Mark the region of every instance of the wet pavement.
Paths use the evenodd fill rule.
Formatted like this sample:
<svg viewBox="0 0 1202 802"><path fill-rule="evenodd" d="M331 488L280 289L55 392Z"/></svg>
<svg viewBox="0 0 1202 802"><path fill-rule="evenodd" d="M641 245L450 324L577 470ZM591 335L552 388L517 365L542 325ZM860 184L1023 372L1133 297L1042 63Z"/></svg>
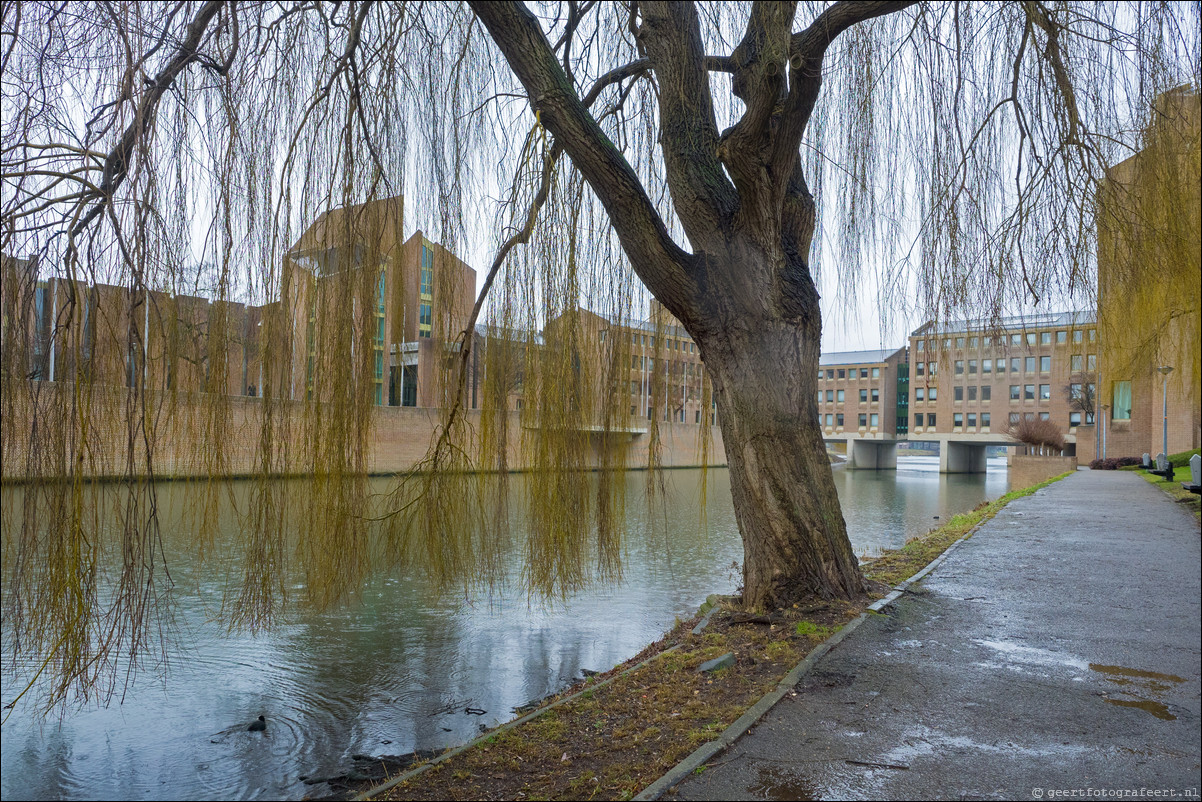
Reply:
<svg viewBox="0 0 1202 802"><path fill-rule="evenodd" d="M1134 473L1080 472L1009 505L881 615L872 616L822 659L795 689L729 749L668 793L664 799L1019 799L1148 797L1197 798L1202 767L1199 522Z"/></svg>

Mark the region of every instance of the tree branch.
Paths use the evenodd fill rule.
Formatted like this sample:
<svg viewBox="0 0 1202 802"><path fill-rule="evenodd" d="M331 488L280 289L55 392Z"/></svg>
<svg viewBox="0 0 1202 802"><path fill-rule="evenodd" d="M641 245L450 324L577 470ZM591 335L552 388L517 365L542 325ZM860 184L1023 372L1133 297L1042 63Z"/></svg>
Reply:
<svg viewBox="0 0 1202 802"><path fill-rule="evenodd" d="M730 221L739 204L739 197L723 170L718 157L719 136L710 88L699 18L692 2L642 2L643 22L639 35L641 43L653 65L659 88L658 98L661 121L661 148L674 207L695 249L708 250L714 248L706 240L729 229Z"/></svg>
<svg viewBox="0 0 1202 802"><path fill-rule="evenodd" d="M684 307L695 306L695 288L687 270L694 258L674 242L632 167L602 130L571 87L538 22L522 3L472 1L469 5L487 28L527 93L531 106L543 125L555 136L602 204L635 271L656 297L669 304Z"/></svg>

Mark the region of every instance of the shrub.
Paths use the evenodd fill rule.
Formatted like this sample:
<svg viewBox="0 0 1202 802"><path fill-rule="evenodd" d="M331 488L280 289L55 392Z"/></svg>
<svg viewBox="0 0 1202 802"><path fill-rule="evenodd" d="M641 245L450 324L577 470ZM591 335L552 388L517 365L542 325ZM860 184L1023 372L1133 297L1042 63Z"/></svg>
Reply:
<svg viewBox="0 0 1202 802"><path fill-rule="evenodd" d="M1128 456L1126 457L1114 457L1103 459L1096 459L1089 463L1090 470L1115 470L1122 467L1129 466L1137 466L1143 463L1141 458Z"/></svg>
<svg viewBox="0 0 1202 802"><path fill-rule="evenodd" d="M1008 433L1010 437L1029 446L1040 448L1049 448L1059 451L1063 451L1065 444L1064 436L1057 425L1049 420L1023 418L1011 426Z"/></svg>

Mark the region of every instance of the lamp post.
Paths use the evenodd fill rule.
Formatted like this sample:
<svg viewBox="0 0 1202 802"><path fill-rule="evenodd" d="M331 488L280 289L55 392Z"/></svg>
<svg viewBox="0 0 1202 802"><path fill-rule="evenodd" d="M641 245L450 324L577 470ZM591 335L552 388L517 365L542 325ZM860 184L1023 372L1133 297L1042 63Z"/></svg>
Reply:
<svg viewBox="0 0 1202 802"><path fill-rule="evenodd" d="M1101 425L1101 457L1104 461L1107 455L1106 444L1106 412L1111 406L1107 404L1100 405L1101 417L1100 423Z"/></svg>
<svg viewBox="0 0 1202 802"><path fill-rule="evenodd" d="M1166 460L1168 459L1167 434L1168 423L1167 412L1167 379L1169 374L1173 371L1173 367L1169 366L1160 366L1157 371L1163 375L1162 402L1163 428L1162 452L1165 456Z"/></svg>

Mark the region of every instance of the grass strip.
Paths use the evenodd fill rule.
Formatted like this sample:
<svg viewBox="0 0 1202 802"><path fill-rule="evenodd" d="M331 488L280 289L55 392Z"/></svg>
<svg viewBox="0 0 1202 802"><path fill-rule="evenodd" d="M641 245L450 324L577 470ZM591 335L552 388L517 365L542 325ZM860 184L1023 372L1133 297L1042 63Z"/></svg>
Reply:
<svg viewBox="0 0 1202 802"><path fill-rule="evenodd" d="M728 729L789 676L796 682L803 660L826 652L826 642L862 614L873 600L867 596L854 602L807 600L765 616L748 616L727 599L702 611L711 617L705 631L693 632L700 616L677 624L664 638L624 665L607 672L608 682L601 687L573 686L549 706L450 755L445 755L419 775L404 777L373 798L390 800L547 799L631 799L705 745L733 739ZM1025 497L1069 474L1010 493L951 519L947 524L866 565L865 572L878 598L885 595L891 586L917 572L1015 498ZM699 664L727 653L735 655L735 666L710 673L698 672ZM647 660L648 654L670 650L657 659Z"/></svg>

